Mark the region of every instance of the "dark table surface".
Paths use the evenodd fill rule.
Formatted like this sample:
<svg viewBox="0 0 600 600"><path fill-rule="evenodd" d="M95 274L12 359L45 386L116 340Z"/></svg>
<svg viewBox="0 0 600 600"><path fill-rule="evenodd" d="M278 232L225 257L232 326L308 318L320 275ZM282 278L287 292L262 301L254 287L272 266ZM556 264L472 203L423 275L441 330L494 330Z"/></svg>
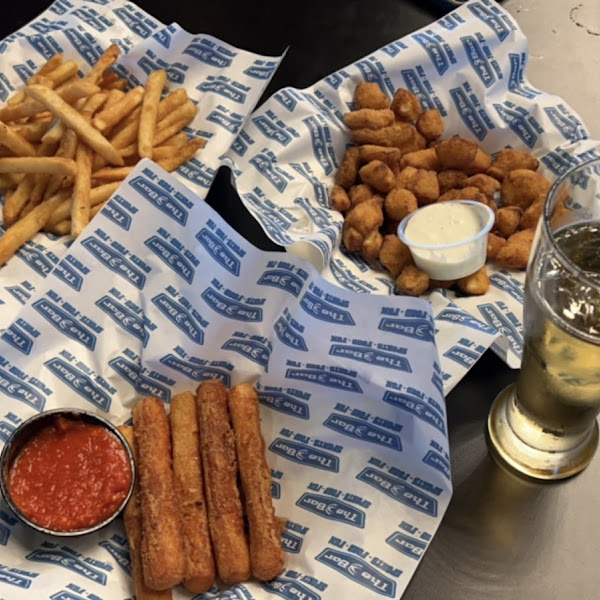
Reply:
<svg viewBox="0 0 600 600"><path fill-rule="evenodd" d="M509 368L489 350L447 398L454 495L441 525L402 600L480 600L548 600L570 598L585 600L600 599L600 512L596 510L600 496L600 459L596 459L580 476L559 484L529 483L501 470L490 458L485 441L486 417L495 395L516 378L517 372ZM177 22L191 32L206 32L252 52L276 55L289 50L263 97L286 85L301 88L444 15L445 10L435 0L309 1L295 3L224 0L203 3L186 0L135 0L137 4L164 23ZM278 249L244 208L229 180L229 173L223 168L218 174L206 200L248 240L263 249ZM27 23L50 4L44 0L3 1L0 22L0 39Z"/></svg>

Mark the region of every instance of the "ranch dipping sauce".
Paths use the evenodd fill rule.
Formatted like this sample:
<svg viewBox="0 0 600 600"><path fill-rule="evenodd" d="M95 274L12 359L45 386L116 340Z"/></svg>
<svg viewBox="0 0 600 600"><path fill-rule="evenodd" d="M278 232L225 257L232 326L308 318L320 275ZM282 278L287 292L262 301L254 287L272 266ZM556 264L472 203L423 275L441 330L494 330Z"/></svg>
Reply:
<svg viewBox="0 0 600 600"><path fill-rule="evenodd" d="M487 235L494 222L494 212L482 203L460 200L456 201L441 202L425 206L407 216L401 223L398 229L398 236L409 246L417 267L435 280L451 280L467 276L475 272L485 263L487 247Z"/></svg>

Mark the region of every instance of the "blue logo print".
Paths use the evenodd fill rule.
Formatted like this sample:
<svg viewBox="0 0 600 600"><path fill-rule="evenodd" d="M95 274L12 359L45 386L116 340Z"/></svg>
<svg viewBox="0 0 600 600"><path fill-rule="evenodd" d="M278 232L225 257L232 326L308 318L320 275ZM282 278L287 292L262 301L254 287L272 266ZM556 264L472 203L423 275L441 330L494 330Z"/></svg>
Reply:
<svg viewBox="0 0 600 600"><path fill-rule="evenodd" d="M285 552L293 554L297 554L300 552L303 542L302 538L293 534L287 530L283 530L282 535L281 543ZM280 579L278 576L278 580Z"/></svg>
<svg viewBox="0 0 600 600"><path fill-rule="evenodd" d="M200 243L219 264L228 271L237 276L240 271L240 262L239 258L235 256L231 250L225 246L224 242L208 229L204 228L195 236Z"/></svg>
<svg viewBox="0 0 600 600"><path fill-rule="evenodd" d="M259 394L259 400L261 404L285 414L307 420L310 414L308 404L305 403L287 394L280 392L275 392L261 391Z"/></svg>
<svg viewBox="0 0 600 600"><path fill-rule="evenodd" d="M292 139L290 134L288 133L282 128L276 125L264 115L260 115L253 118L252 121L264 136L277 142L284 146L290 143Z"/></svg>
<svg viewBox="0 0 600 600"><path fill-rule="evenodd" d="M396 591L396 582L384 575L379 571L354 554L346 553L334 548L326 548L315 557L316 560L330 567L351 580L384 597L394 598Z"/></svg>
<svg viewBox="0 0 600 600"><path fill-rule="evenodd" d="M77 291L80 291L83 283L83 278L67 261L63 259L56 266L52 274Z"/></svg>
<svg viewBox="0 0 600 600"><path fill-rule="evenodd" d="M429 515L433 517L437 517L437 500L429 496L422 491L408 484L402 480L391 476L381 471L379 471L371 467L367 467L356 476L357 479L377 489L389 497L411 508Z"/></svg>
<svg viewBox="0 0 600 600"><path fill-rule="evenodd" d="M317 369L307 369L291 368L286 371L285 378L303 381L356 393L362 393L362 389L356 380L350 377L334 372L324 371Z"/></svg>
<svg viewBox="0 0 600 600"><path fill-rule="evenodd" d="M404 357L393 353L371 348L361 346L345 344L333 344L330 349L329 354L333 356L338 356L364 363L379 366L409 373L412 372L409 361Z"/></svg>
<svg viewBox="0 0 600 600"><path fill-rule="evenodd" d="M476 363L481 354L468 349L460 345L455 345L445 352L444 356L455 362L468 370Z"/></svg>
<svg viewBox="0 0 600 600"><path fill-rule="evenodd" d="M520 113L505 107L499 104L493 104L494 107L500 117L509 127L528 147L533 148L537 141L537 135L524 116Z"/></svg>
<svg viewBox="0 0 600 600"><path fill-rule="evenodd" d="M28 589L32 582L32 580L10 569L6 568L0 568L0 583L11 585L17 587L24 589Z"/></svg>
<svg viewBox="0 0 600 600"><path fill-rule="evenodd" d="M414 396L398 392L386 391L383 397L383 401L399 408L413 415L432 426L446 436L444 419L438 413L433 410L431 406Z"/></svg>
<svg viewBox="0 0 600 600"><path fill-rule="evenodd" d="M35 272L44 277L46 277L52 270L54 266L53 262L48 257L43 255L39 250L25 246L20 248L17 255L23 259L28 266L32 268Z"/></svg>
<svg viewBox="0 0 600 600"><path fill-rule="evenodd" d="M68 313L54 304L45 297L31 304L33 308L56 329L66 336L80 343L90 350L94 350L97 338L94 334L85 327L79 323Z"/></svg>
<svg viewBox="0 0 600 600"><path fill-rule="evenodd" d="M71 28L63 30L64 35L67 37L72 45L87 63L91 66L98 60L100 53L90 42L94 39L87 34L81 34L76 29Z"/></svg>
<svg viewBox="0 0 600 600"><path fill-rule="evenodd" d="M192 362L184 361L172 354L168 354L161 358L160 363L182 374L195 381L202 381L212 379L216 379L222 382L226 387L230 387L231 379L230 374L225 370L210 366L201 365Z"/></svg>
<svg viewBox="0 0 600 600"><path fill-rule="evenodd" d="M131 575L131 560L129 551L119 547L113 543L107 540L103 540L98 544L105 549L115 560L120 567L129 575Z"/></svg>
<svg viewBox="0 0 600 600"><path fill-rule="evenodd" d="M43 410L45 403L45 398L40 392L22 381L3 369L0 369L0 390L6 395L30 406L39 411Z"/></svg>
<svg viewBox="0 0 600 600"><path fill-rule="evenodd" d="M181 252L155 234L143 243L166 264L170 268L188 283L192 283L194 275L194 268L187 259L183 256Z"/></svg>
<svg viewBox="0 0 600 600"><path fill-rule="evenodd" d="M9 292L16 300L22 304L26 304L29 299L31 298L31 294L19 286L11 286L5 287L5 290Z"/></svg>
<svg viewBox="0 0 600 600"><path fill-rule="evenodd" d="M295 332L283 316L275 322L274 327L275 332L279 340L290 348L301 351L308 351L308 348L304 339L301 335Z"/></svg>
<svg viewBox="0 0 600 600"><path fill-rule="evenodd" d="M304 119L303 120L309 131L314 155L327 175L333 172L335 164L328 152L331 144L331 135L328 128L320 123L315 117L311 116Z"/></svg>
<svg viewBox="0 0 600 600"><path fill-rule="evenodd" d="M85 578L100 584L105 585L107 580L107 575L99 570L94 568L87 563L64 550L41 549L34 551L25 557L31 561L50 564L62 567Z"/></svg>
<svg viewBox="0 0 600 600"><path fill-rule="evenodd" d="M137 392L144 395L149 395L158 397L166 402L170 402L170 390L155 382L142 374L140 366L133 363L121 357L118 357L108 362L109 366L113 369L134 387Z"/></svg>
<svg viewBox="0 0 600 600"><path fill-rule="evenodd" d="M449 68L449 63L441 44L430 35L423 33L417 33L412 36L423 48L427 53L432 63L439 75L443 75Z"/></svg>
<svg viewBox="0 0 600 600"><path fill-rule="evenodd" d="M152 36L152 29L156 28L156 26L152 27L149 24L145 23L140 19L130 13L126 7L118 7L113 10L113 13L135 34L145 39L146 38Z"/></svg>
<svg viewBox="0 0 600 600"><path fill-rule="evenodd" d="M24 354L29 355L33 346L33 340L18 327L14 323L4 330L4 331L0 337L6 342Z"/></svg>
<svg viewBox="0 0 600 600"><path fill-rule="evenodd" d="M450 95L463 121L473 134L480 141L484 139L487 133L486 128L470 98L469 98L462 88L455 88L450 90Z"/></svg>
<svg viewBox="0 0 600 600"><path fill-rule="evenodd" d="M468 7L475 17L476 17L489 27L496 35L501 42L509 35L510 31L506 24L502 21L500 17L493 12L488 8L479 3L471 3Z"/></svg>
<svg viewBox="0 0 600 600"><path fill-rule="evenodd" d="M263 315L262 309L258 307L249 306L220 294L211 288L207 288L201 295L202 299L216 312L228 318L245 322L258 322L262 321Z"/></svg>
<svg viewBox="0 0 600 600"><path fill-rule="evenodd" d="M102 214L114 223L126 231L130 229L132 218L116 201L106 203L102 210Z"/></svg>
<svg viewBox="0 0 600 600"><path fill-rule="evenodd" d="M493 335L496 334L495 330L485 323L475 318L459 309L445 308L436 316L436 320L453 323L486 333Z"/></svg>
<svg viewBox="0 0 600 600"><path fill-rule="evenodd" d="M201 325L188 309L164 293L162 293L152 298L152 302L164 316L165 316L192 341L200 345L204 343L204 333L201 327L208 325L205 321Z"/></svg>
<svg viewBox="0 0 600 600"><path fill-rule="evenodd" d="M293 296L298 297L303 287L303 280L297 275L281 269L272 269L264 272L257 282L260 285L270 286L285 290L293 295Z"/></svg>
<svg viewBox="0 0 600 600"><path fill-rule="evenodd" d="M223 344L222 349L233 351L264 367L266 367L268 363L270 354L270 349L264 344L257 340L237 338L231 338Z"/></svg>
<svg viewBox="0 0 600 600"><path fill-rule="evenodd" d="M324 451L298 442L280 438L276 438L269 447L269 450L291 461L319 469L339 473L339 458L332 454Z"/></svg>
<svg viewBox="0 0 600 600"><path fill-rule="evenodd" d="M355 325L355 322L349 311L340 308L330 303L326 302L312 293L307 291L301 299L300 306L310 315L320 320L331 323L342 325Z"/></svg>
<svg viewBox="0 0 600 600"><path fill-rule="evenodd" d="M444 457L437 453L432 450L429 450L423 459L423 462L436 470L441 472L449 481L451 476L450 473L450 464Z"/></svg>
<svg viewBox="0 0 600 600"><path fill-rule="evenodd" d="M145 348L149 338L149 335L145 327L142 319L127 307L106 294L96 302L96 305L112 319L116 323L133 336L141 341Z"/></svg>
<svg viewBox="0 0 600 600"><path fill-rule="evenodd" d="M342 434L352 438L369 442L397 451L402 451L402 444L399 436L384 429L368 423L363 420L342 414L335 413L328 416L324 422L323 425Z"/></svg>
<svg viewBox="0 0 600 600"><path fill-rule="evenodd" d="M246 101L247 95L245 91L241 91L235 84L231 84L226 80L209 76L206 80L196 87L197 91L215 93L232 101L237 103L242 104ZM249 89L244 87L244 90Z"/></svg>
<svg viewBox="0 0 600 600"><path fill-rule="evenodd" d="M398 334L404 336L422 341L430 342L434 341L434 333L433 326L430 320L424 319L406 319L385 317L381 319L378 328L380 330Z"/></svg>
<svg viewBox="0 0 600 600"><path fill-rule="evenodd" d="M108 412L111 404L111 398L105 392L98 388L91 378L67 362L57 357L55 357L44 363L47 368L63 382L79 395L92 404L103 411Z"/></svg>
<svg viewBox="0 0 600 600"><path fill-rule="evenodd" d="M282 170L275 166L272 160L264 154L258 153L248 161L281 193L286 189L288 183L284 175Z"/></svg>
<svg viewBox="0 0 600 600"><path fill-rule="evenodd" d="M199 40L201 41L192 43L183 50L183 54L186 54L208 65L219 68L226 68L232 65L232 56L224 54L215 49L211 43L204 40Z"/></svg>
<svg viewBox="0 0 600 600"><path fill-rule="evenodd" d="M188 212L181 202L162 188L142 177L138 176L129 182L129 185L136 191L144 197L159 210L181 225L187 224Z"/></svg>
<svg viewBox="0 0 600 600"><path fill-rule="evenodd" d="M287 600L321 600L321 596L312 590L311 590L295 579L289 579L278 576L277 578L265 583L261 583L261 585L266 591L279 596Z"/></svg>
<svg viewBox="0 0 600 600"><path fill-rule="evenodd" d="M305 493L297 500L296 505L302 508L327 519L344 523L345 524L364 529L366 516L363 511L349 504L328 496L311 493Z"/></svg>
<svg viewBox="0 0 600 600"><path fill-rule="evenodd" d="M479 42L472 36L465 36L460 38L466 53L468 59L473 69L486 88L488 88L496 81L496 77L492 69L484 50Z"/></svg>
<svg viewBox="0 0 600 600"><path fill-rule="evenodd" d="M119 252L94 237L88 237L80 244L109 269L125 279L138 289L143 289L146 281L146 275Z"/></svg>
<svg viewBox="0 0 600 600"><path fill-rule="evenodd" d="M427 547L427 543L421 540L409 536L399 532L395 532L384 541L403 554L417 561L422 557Z"/></svg>
<svg viewBox="0 0 600 600"><path fill-rule="evenodd" d="M498 307L491 303L486 303L477 308L487 322L507 339L509 344L509 348L517 357L521 357L522 352L523 340L522 336L517 329L517 324L512 322L505 316L502 313Z"/></svg>

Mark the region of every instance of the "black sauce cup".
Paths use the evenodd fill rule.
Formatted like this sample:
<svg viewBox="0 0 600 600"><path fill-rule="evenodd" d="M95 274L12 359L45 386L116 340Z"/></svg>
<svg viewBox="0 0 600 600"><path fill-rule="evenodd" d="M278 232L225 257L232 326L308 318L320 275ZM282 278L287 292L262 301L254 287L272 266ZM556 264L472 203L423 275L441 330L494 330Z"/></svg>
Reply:
<svg viewBox="0 0 600 600"><path fill-rule="evenodd" d="M7 441L0 456L0 490L7 504L14 514L24 523L33 529L44 534L63 537L73 537L85 535L99 530L114 520L121 512L127 503L134 489L135 477L135 467L133 454L129 445L117 427L106 419L90 412L75 408L63 408L46 411L32 417L20 424ZM127 452L131 473L131 485L125 498L118 508L107 518L89 527L75 530L62 531L50 529L37 524L25 516L11 497L8 486L8 478L11 466L24 446L31 438L45 427L51 424L58 417L63 417L68 420L82 422L102 426L115 435Z"/></svg>

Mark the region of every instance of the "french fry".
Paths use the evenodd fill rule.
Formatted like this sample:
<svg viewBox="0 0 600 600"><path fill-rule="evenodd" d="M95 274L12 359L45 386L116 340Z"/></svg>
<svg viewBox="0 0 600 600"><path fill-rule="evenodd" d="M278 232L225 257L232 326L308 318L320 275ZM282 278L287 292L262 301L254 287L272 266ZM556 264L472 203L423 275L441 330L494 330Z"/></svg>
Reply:
<svg viewBox="0 0 600 600"><path fill-rule="evenodd" d="M26 96L24 90L20 90L17 92L7 100L7 105L12 106L19 104L25 100Z"/></svg>
<svg viewBox="0 0 600 600"><path fill-rule="evenodd" d="M51 82L52 87L57 87L78 73L79 68L77 64L74 60L68 60L48 72L47 72L42 75Z"/></svg>
<svg viewBox="0 0 600 600"><path fill-rule="evenodd" d="M127 167L121 167L113 168L109 167L101 169L92 173L92 179L97 181L108 182L121 181L125 179L132 171L134 167L129 166Z"/></svg>
<svg viewBox="0 0 600 600"><path fill-rule="evenodd" d="M42 228L53 211L62 202L62 198L58 195L39 205L26 216L19 220L6 231L0 239L0 267L2 267L16 252L22 245L33 238Z"/></svg>
<svg viewBox="0 0 600 600"><path fill-rule="evenodd" d="M151 73L148 79L144 93L140 118L138 134L138 152L141 158L152 158L153 152L153 139L157 121L158 108L162 91L166 82L166 71L162 69Z"/></svg>
<svg viewBox="0 0 600 600"><path fill-rule="evenodd" d="M108 108L113 105L124 97L125 93L118 89L112 89L110 90L106 90L107 98L105 108Z"/></svg>
<svg viewBox="0 0 600 600"><path fill-rule="evenodd" d="M34 174L29 174L22 179L13 193L5 198L5 203L3 209L3 223L4 227L10 227L16 222L23 208L27 202L30 194L35 182Z"/></svg>
<svg viewBox="0 0 600 600"><path fill-rule="evenodd" d="M47 132L42 138L42 142L53 142L58 143L62 139L65 134L66 128L64 123L60 119L56 118L50 128Z"/></svg>
<svg viewBox="0 0 600 600"><path fill-rule="evenodd" d="M0 121L0 143L7 147L13 153L18 156L35 156L36 152L32 144L25 139L21 134L8 127L7 125Z"/></svg>
<svg viewBox="0 0 600 600"><path fill-rule="evenodd" d="M127 81L123 79L119 79L119 80L112 82L111 82L104 86L104 89L111 90L117 90L124 91L127 86Z"/></svg>
<svg viewBox="0 0 600 600"><path fill-rule="evenodd" d="M176 134L162 143L162 146L158 146L155 148L169 146L173 147L178 148L185 146L189 139L186 133L182 131Z"/></svg>
<svg viewBox="0 0 600 600"><path fill-rule="evenodd" d="M190 123L193 117L191 116L188 118L182 119L165 128L158 131L155 134L153 142L154 146L162 145L165 141L181 131L182 129Z"/></svg>
<svg viewBox="0 0 600 600"><path fill-rule="evenodd" d="M95 116L92 122L96 129L103 132L120 121L138 106L142 101L144 93L144 89L140 86L129 92L119 101L107 109L103 110L99 114Z"/></svg>
<svg viewBox="0 0 600 600"><path fill-rule="evenodd" d="M120 181L105 184L91 189L90 194L90 205L92 210L94 206L104 203L114 193L121 183ZM53 225L70 217L72 201L71 193L67 190L66 192L60 191L63 194L62 201L55 209L47 221L47 225Z"/></svg>
<svg viewBox="0 0 600 600"><path fill-rule="evenodd" d="M94 113L102 107L102 106L107 104L109 99L109 93L98 92L88 97L85 101L82 107L81 112L82 116L90 121Z"/></svg>
<svg viewBox="0 0 600 600"><path fill-rule="evenodd" d="M116 150L104 136L90 125L75 109L66 103L52 91L42 86L33 85L27 88L27 92L36 100L42 103L56 116L63 120L67 126L75 130L81 139L97 152L110 163L119 166L123 166L123 160Z"/></svg>
<svg viewBox="0 0 600 600"><path fill-rule="evenodd" d="M120 80L119 76L116 72L112 71L105 71L101 79L97 82L100 87L104 88L108 85Z"/></svg>
<svg viewBox="0 0 600 600"><path fill-rule="evenodd" d="M120 53L118 45L112 43L103 53L87 75L86 78L94 83L98 83L104 76L106 69L110 68L116 61Z"/></svg>
<svg viewBox="0 0 600 600"><path fill-rule="evenodd" d="M162 160L168 159L176 155L180 148L175 146L163 145L162 146L158 146L153 149L152 157L154 161L158 162Z"/></svg>
<svg viewBox="0 0 600 600"><path fill-rule="evenodd" d="M53 124L52 118L44 120L40 120L33 122L13 126L12 129L30 143L39 143L51 128Z"/></svg>
<svg viewBox="0 0 600 600"><path fill-rule="evenodd" d="M100 92L100 87L89 81L77 78L74 81L66 83L62 86L53 91L59 96L68 104L72 104L81 98L85 98Z"/></svg>
<svg viewBox="0 0 600 600"><path fill-rule="evenodd" d="M175 170L193 157L195 153L205 145L205 140L201 138L197 138L192 140L182 148L178 150L176 154L170 158L166 158L162 160L158 160L157 163L163 168L169 172L171 172Z"/></svg>
<svg viewBox="0 0 600 600"><path fill-rule="evenodd" d="M55 156L72 159L75 157L77 145L77 134L72 129L68 129L61 140L57 151ZM65 179L63 175L53 175L48 183L45 192L45 197L46 199L53 195L56 191L60 189Z"/></svg>
<svg viewBox="0 0 600 600"><path fill-rule="evenodd" d="M59 236L69 235L71 231L72 224L71 219L66 219L53 225L49 225L47 224L43 227L43 231Z"/></svg>
<svg viewBox="0 0 600 600"><path fill-rule="evenodd" d="M180 121L186 121L186 124L192 121L197 112L197 106L192 102L187 100L187 102L179 106L159 121L156 128L159 133L162 130L167 129L172 125Z"/></svg>
<svg viewBox="0 0 600 600"><path fill-rule="evenodd" d="M77 148L76 157L77 173L75 177L71 215L72 226L70 234L74 237L78 237L89 222L90 218L91 165L92 165L92 157L90 147L80 143Z"/></svg>
<svg viewBox="0 0 600 600"><path fill-rule="evenodd" d="M58 157L7 157L5 158L0 158L0 173L46 173L68 175L75 175L77 171L75 161Z"/></svg>
<svg viewBox="0 0 600 600"><path fill-rule="evenodd" d="M62 53L57 53L48 59L48 61L39 69L37 73L32 76L28 82L29 83L33 83L34 78L41 76L45 76L53 71L59 67L63 62L63 57Z"/></svg>

